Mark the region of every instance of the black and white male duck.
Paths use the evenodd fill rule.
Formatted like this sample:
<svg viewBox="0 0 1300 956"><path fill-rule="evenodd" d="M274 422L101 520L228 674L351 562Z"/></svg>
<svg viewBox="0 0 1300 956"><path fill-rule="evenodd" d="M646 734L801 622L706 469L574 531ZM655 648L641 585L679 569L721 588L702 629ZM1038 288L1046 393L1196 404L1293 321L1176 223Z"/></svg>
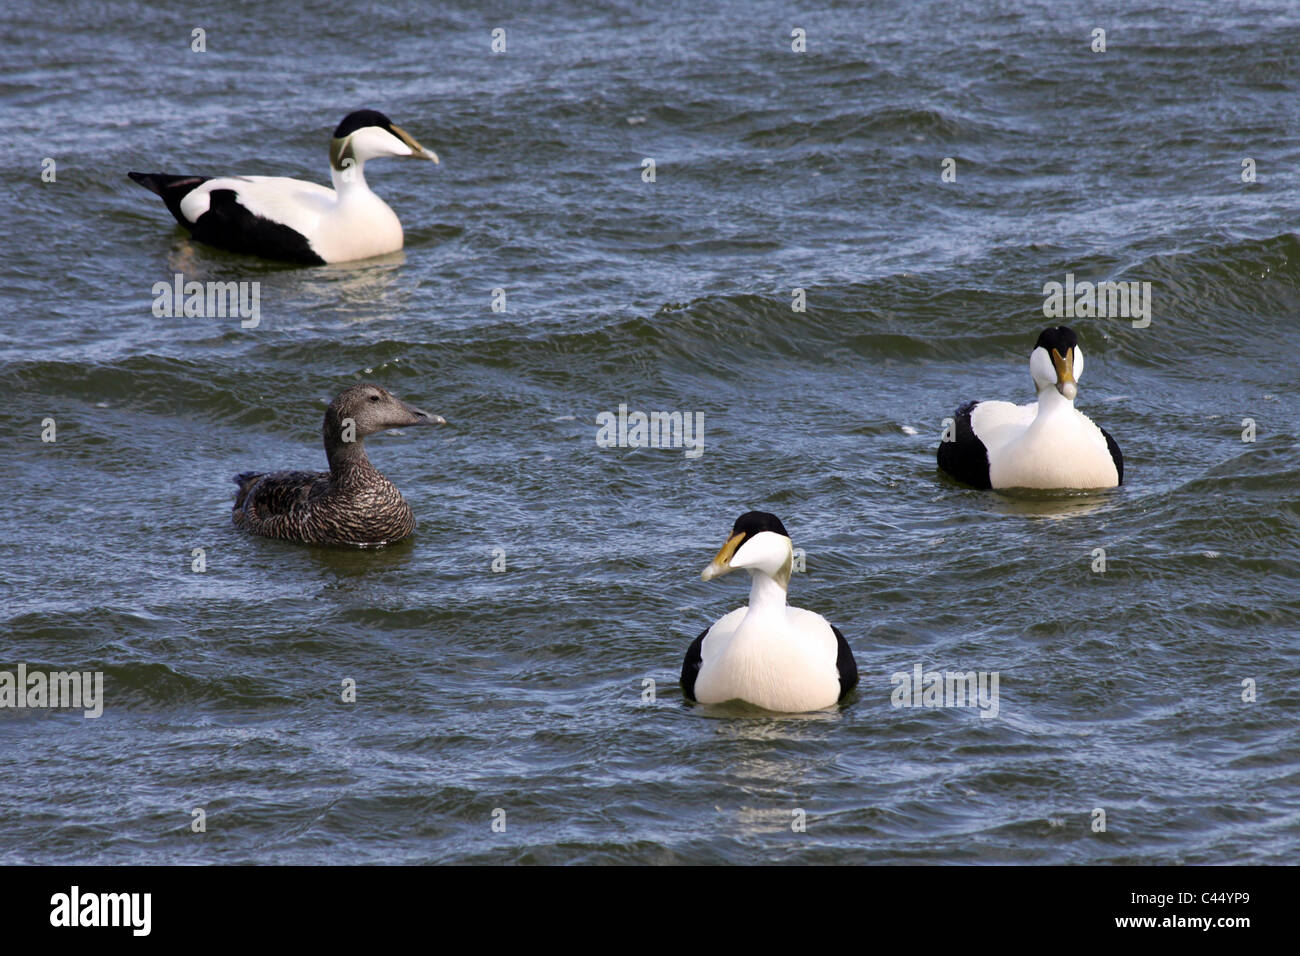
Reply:
<svg viewBox="0 0 1300 956"><path fill-rule="evenodd" d="M859 678L853 654L842 633L819 614L787 605L787 590L793 566L793 544L781 521L771 513L752 511L737 518L728 540L701 575L705 581L739 568L751 573L749 606L736 609L715 622L690 644L680 673L684 697L707 705L739 700L770 711L796 713L831 708L855 686Z"/></svg>
<svg viewBox="0 0 1300 956"><path fill-rule="evenodd" d="M1084 365L1084 356L1075 331L1060 325L1041 332L1031 353L1029 367L1039 398L1032 404L1018 405L1004 401L971 401L955 411L954 430L938 445L937 456L939 468L954 479L977 488L1104 489L1122 485L1124 469L1121 451L1112 437L1073 406Z"/></svg>
<svg viewBox="0 0 1300 956"><path fill-rule="evenodd" d="M403 247L404 233L397 215L367 184L363 168L368 160L391 156L438 161L438 157L378 111L362 110L348 114L334 131L330 146L332 189L311 182L283 177L253 176L207 177L129 172L130 178L159 195L175 218L197 241L233 252L314 265L363 259L397 251Z"/></svg>

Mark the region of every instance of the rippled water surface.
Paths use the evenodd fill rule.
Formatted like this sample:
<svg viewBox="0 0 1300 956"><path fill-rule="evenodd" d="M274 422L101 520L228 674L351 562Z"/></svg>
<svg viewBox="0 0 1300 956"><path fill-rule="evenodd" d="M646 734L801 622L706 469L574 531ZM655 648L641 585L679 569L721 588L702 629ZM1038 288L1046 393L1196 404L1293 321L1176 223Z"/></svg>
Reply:
<svg viewBox="0 0 1300 956"><path fill-rule="evenodd" d="M0 862L1285 862L1300 848L1300 532L1296 336L1300 315L1300 22L1291 3L1063 7L1054 3L606 5L317 4L307 16L262 3L208 4L201 16L136 6L18 4L0 14L4 251L0 279L1 667L104 672L104 716L0 711ZM442 164L374 163L367 177L404 220L406 250L378 261L307 269L260 262L194 245L126 171L281 174L326 181L328 133L345 112L378 107L442 156ZM1026 356L1044 320L1042 285L1066 278L1151 282L1152 320L1073 319L1089 359L1078 402L1125 450L1126 485L1110 494L1018 498L960 488L935 474L941 420L966 398L1032 399ZM790 594L843 629L863 672L859 692L836 712L784 717L686 706L676 676L690 639L745 597L740 575L704 584L697 574L747 508L776 511L807 556ZM236 471L324 465L318 430L325 401L356 380L376 381L451 424L372 438L369 453L416 509L417 535L381 552L311 549L242 535L228 521ZM999 672L1000 710L893 708L890 675L916 667ZM598 447L595 416L619 407L704 414L704 453ZM154 317L152 285L179 272L191 279L260 282L261 320ZM793 28L807 30L807 53L791 52ZM192 28L205 28L207 52L190 51ZM490 52L493 28L506 29L506 53Z"/></svg>

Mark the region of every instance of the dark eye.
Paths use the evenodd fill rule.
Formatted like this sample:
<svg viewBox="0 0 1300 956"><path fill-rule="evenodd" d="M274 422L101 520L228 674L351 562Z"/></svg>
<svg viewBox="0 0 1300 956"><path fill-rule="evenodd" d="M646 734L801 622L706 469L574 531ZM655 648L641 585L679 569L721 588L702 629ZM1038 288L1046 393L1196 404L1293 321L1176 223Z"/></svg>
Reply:
<svg viewBox="0 0 1300 956"><path fill-rule="evenodd" d="M377 402L381 399L377 394L373 394L368 398L372 402Z"/></svg>

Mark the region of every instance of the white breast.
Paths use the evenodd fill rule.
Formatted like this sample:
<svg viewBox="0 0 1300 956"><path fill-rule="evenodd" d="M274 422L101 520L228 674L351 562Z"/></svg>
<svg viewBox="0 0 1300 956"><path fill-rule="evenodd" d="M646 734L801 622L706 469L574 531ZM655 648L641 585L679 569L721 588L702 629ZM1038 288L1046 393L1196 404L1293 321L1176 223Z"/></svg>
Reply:
<svg viewBox="0 0 1300 956"><path fill-rule="evenodd" d="M715 704L738 699L769 710L792 713L822 709L834 705L840 697L837 641L829 624L818 614L787 606L781 616L752 617L744 607L730 613L713 625L701 646L701 667L695 683L695 696L700 703Z"/></svg>
<svg viewBox="0 0 1300 956"><path fill-rule="evenodd" d="M1079 489L1115 487L1120 480L1103 433L1089 418L1070 406L1060 405L1041 414L1038 403L1020 406L1005 402L981 402L974 409L971 422L974 433L984 444L988 454L990 481L994 488Z"/></svg>
<svg viewBox="0 0 1300 956"><path fill-rule="evenodd" d="M384 200L369 190L349 194L332 209L321 221L316 235L308 237L313 247L326 262L341 262L387 254L402 249L404 242L403 228L397 216Z"/></svg>

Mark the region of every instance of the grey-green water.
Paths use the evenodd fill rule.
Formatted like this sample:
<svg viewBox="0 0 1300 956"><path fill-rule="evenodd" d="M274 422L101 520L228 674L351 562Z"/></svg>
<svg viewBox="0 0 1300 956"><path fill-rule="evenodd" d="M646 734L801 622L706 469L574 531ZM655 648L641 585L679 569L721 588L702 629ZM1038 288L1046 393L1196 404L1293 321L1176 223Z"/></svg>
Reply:
<svg viewBox="0 0 1300 956"><path fill-rule="evenodd" d="M1286 862L1300 843L1296 333L1300 312L1300 125L1295 9L1283 3L1060 10L1054 4L777 4L557 6L524 14L499 4L345 6L307 18L266 5L223 3L197 14L78 4L6 7L0 44L4 223L0 362L1 668L104 671L104 716L0 713L0 860L7 862ZM282 174L324 181L328 130L358 106L381 108L443 157L442 167L374 164L368 179L404 219L407 249L380 262L302 270L196 247L125 171ZM941 420L966 398L1032 398L1026 355L1044 320L1042 286L1067 275L1153 283L1150 327L1115 319L1073 319L1089 358L1078 405L1115 435L1128 460L1125 487L1099 496L1024 499L959 489L934 472ZM697 575L744 509L776 511L807 556L790 596L840 625L856 652L863 683L837 712L789 718L686 706L675 678L689 640L745 597L738 575L706 584ZM412 540L375 553L308 549L242 535L229 525L233 473L255 467L319 467L322 402L356 380L376 381L452 423L370 441L374 462L402 488L420 523ZM152 284L180 272L199 280L260 282L261 321L154 318ZM999 672L1000 711L893 708L891 675L915 667ZM596 415L619 408L703 413L705 453L598 447ZM492 28L507 29L507 53L490 53ZM790 52L792 28L807 30L808 53ZM193 27L206 28L207 53L189 51ZM1107 29L1107 52L1089 50L1093 28ZM956 159L957 182L940 182L943 158ZM1242 158L1255 160L1258 182L1241 182Z"/></svg>

